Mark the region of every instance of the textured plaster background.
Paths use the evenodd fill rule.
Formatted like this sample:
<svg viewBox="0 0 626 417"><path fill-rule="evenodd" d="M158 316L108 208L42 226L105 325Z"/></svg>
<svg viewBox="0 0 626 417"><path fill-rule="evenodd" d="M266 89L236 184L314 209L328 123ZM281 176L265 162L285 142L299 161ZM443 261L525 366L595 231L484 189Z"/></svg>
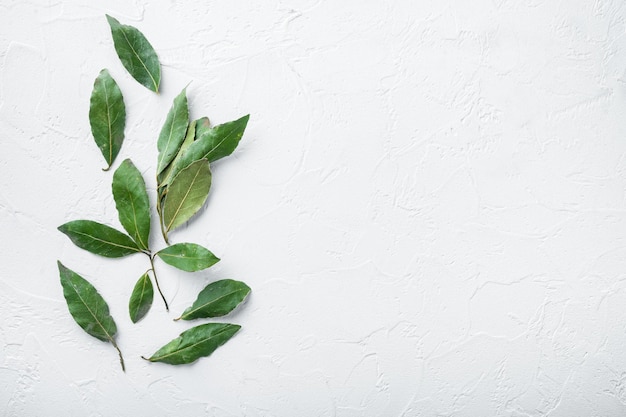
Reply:
<svg viewBox="0 0 626 417"><path fill-rule="evenodd" d="M92 1L3 0L0 4L0 263L0 406L4 416L407 416L617 417L626 415L626 10L624 1L457 0L407 1ZM148 262L142 255L113 261L79 250L55 228L71 219L88 218L119 226L110 189L112 172L102 173L104 162L91 138L87 114L93 79L106 66L124 92L128 113L125 143L115 166L129 156L143 172L153 198L157 136L172 99L187 83L192 117L209 116L217 124L252 113L250 125L235 155L214 165L214 184L208 207L190 226L172 234L173 242L193 241L211 248L223 261L208 271L190 274L157 264L173 312L167 315L158 299L145 320L133 326L127 314L128 295ZM178 368L140 360L193 324L171 322L207 282L225 277L245 280L254 290L246 306L226 320L244 325L242 332L209 358ZM128 372L121 373L113 347L87 336L72 320L64 302L55 263L57 258L92 281L108 301L119 328L118 342L126 357ZM130 79L115 55L105 13L140 28L154 45L163 65L162 94L157 96ZM159 233L153 233L153 247L162 247Z"/></svg>

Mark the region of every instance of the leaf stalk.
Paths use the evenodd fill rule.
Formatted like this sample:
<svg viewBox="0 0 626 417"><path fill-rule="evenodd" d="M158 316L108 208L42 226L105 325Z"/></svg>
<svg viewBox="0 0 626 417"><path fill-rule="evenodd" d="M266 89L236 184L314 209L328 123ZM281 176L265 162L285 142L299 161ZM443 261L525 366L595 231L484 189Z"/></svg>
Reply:
<svg viewBox="0 0 626 417"><path fill-rule="evenodd" d="M155 269L154 262L154 258L155 254L147 253L146 253L150 260L151 265L151 269L155 282L158 291L165 305L166 311L170 312L169 311L169 306L163 293L160 287L159 283Z"/></svg>
<svg viewBox="0 0 626 417"><path fill-rule="evenodd" d="M125 372L126 371L125 366L125 364L122 353L115 341L114 339L110 339L110 341L117 351L119 356L120 364L122 368L123 372Z"/></svg>

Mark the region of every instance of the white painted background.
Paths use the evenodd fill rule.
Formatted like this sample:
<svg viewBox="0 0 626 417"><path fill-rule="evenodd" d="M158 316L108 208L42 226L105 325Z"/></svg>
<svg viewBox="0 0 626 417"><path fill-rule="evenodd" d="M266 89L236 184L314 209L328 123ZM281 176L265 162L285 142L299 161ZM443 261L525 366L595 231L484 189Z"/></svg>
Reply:
<svg viewBox="0 0 626 417"><path fill-rule="evenodd" d="M3 416L318 416L617 417L626 415L626 7L623 1L457 0L407 1L108 1L2 1L0 5L0 263L0 406ZM144 173L153 198L157 135L173 97L188 83L192 118L208 115L217 124L251 113L250 125L235 155L214 165L214 185L207 209L186 228L172 234L173 242L193 241L211 248L223 261L208 271L190 274L157 264L173 312L166 314L158 298L146 319L134 326L127 317L127 301L136 279L147 267L144 256L109 261L79 250L55 228L70 219L89 218L119 226L110 189L112 172L102 173L103 160L91 137L87 114L93 79L106 66L124 92L128 112L126 140L116 164L129 156ZM223 278L244 279L254 290L247 304L226 320L244 325L240 333L212 356L179 368L140 360L193 324L171 322L207 282ZM87 336L69 317L58 278L57 258L92 281L109 302L129 369L122 374L113 347ZM163 65L162 95L157 96L130 79L115 55L105 13L142 30L157 50ZM162 247L159 234L153 232L153 247Z"/></svg>

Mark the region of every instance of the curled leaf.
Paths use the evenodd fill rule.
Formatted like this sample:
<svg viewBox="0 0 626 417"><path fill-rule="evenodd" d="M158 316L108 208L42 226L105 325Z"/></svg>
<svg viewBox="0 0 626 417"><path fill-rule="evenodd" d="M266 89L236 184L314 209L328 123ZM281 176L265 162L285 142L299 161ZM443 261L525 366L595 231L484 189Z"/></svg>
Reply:
<svg viewBox="0 0 626 417"><path fill-rule="evenodd" d="M193 139L194 140L196 140L206 133L210 128L211 130L211 125L210 121L208 117L203 117L201 118L196 120L196 128L195 135Z"/></svg>
<svg viewBox="0 0 626 417"><path fill-rule="evenodd" d="M152 305L154 292L152 283L147 272L146 271L138 280L134 288L129 301L129 314L133 323L136 323L146 315Z"/></svg>
<svg viewBox="0 0 626 417"><path fill-rule="evenodd" d="M211 173L209 163L206 159L202 159L193 163L179 173L172 181L168 188L163 204L163 222L165 227L165 231L168 232L183 224L188 220L202 207L208 196L211 184Z"/></svg>
<svg viewBox="0 0 626 417"><path fill-rule="evenodd" d="M107 257L114 258L126 256L141 251L135 242L127 235L109 226L94 221L86 220L76 220L64 224L58 227L58 230L68 236L76 246L95 254Z"/></svg>
<svg viewBox="0 0 626 417"><path fill-rule="evenodd" d="M218 262L220 259L207 249L198 244L190 243L178 243L165 248L156 253L164 262L179 269L189 272L193 272L202 270L208 268Z"/></svg>
<svg viewBox="0 0 626 417"><path fill-rule="evenodd" d="M126 114L123 98L121 91L117 84L106 69L103 69L95 80L90 100L89 119L93 137L108 165L105 170L109 169L119 152L124 139L124 133Z"/></svg>
<svg viewBox="0 0 626 417"><path fill-rule="evenodd" d="M123 25L113 17L106 15L111 31L115 49L120 60L126 69L140 84L153 91L158 93L161 76L161 70L158 58L154 49L142 33L133 26Z"/></svg>
<svg viewBox="0 0 626 417"><path fill-rule="evenodd" d="M214 352L217 348L225 343L238 332L241 326L233 324L215 323L206 323L192 328L180 334L178 338L174 339L159 349L149 358L143 358L153 362L161 362L175 365L191 363L202 357L208 356Z"/></svg>
<svg viewBox="0 0 626 417"><path fill-rule="evenodd" d="M69 311L76 323L90 335L100 340L111 343L117 349L119 356L122 369L125 370L122 354L114 339L117 332L117 328L115 323L109 312L109 308L106 302L93 286L85 279L73 271L67 268L58 260L58 265L61 283Z"/></svg>
<svg viewBox="0 0 626 417"><path fill-rule="evenodd" d="M183 313L177 320L190 320L200 318L221 317L231 312L247 297L251 290L245 283L228 279L212 282L204 288L199 294L195 302L188 308Z"/></svg>
<svg viewBox="0 0 626 417"><path fill-rule="evenodd" d="M117 169L113 175L112 190L120 221L124 228L141 249L148 250L149 246L150 224L150 212L149 201L145 183L141 174L130 159L126 159Z"/></svg>

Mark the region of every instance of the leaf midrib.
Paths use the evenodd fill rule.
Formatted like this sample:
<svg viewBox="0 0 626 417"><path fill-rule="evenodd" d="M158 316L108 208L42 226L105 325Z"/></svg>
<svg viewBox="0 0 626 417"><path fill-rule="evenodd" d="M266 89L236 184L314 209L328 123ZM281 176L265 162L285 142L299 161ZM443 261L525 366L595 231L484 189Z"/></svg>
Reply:
<svg viewBox="0 0 626 417"><path fill-rule="evenodd" d="M130 249L137 252L141 251L137 248L135 248L119 244L101 239L89 234L83 232L77 231L71 231L74 233L81 235L86 236L94 240L100 241L100 242L109 244L112 246L114 246L122 248Z"/></svg>
<svg viewBox="0 0 626 417"><path fill-rule="evenodd" d="M183 348L174 351L162 356L154 358L151 358L151 360L156 361L166 358L175 354L183 352L185 350L190 349L200 344L215 338L225 332L232 328L230 327L226 327L220 331L219 332L197 342Z"/></svg>
<svg viewBox="0 0 626 417"><path fill-rule="evenodd" d="M215 256L208 256L202 257L190 256L171 254L163 253L159 253L159 256L164 257L169 257L182 259L197 260L201 260L209 258L215 258Z"/></svg>
<svg viewBox="0 0 626 417"><path fill-rule="evenodd" d="M184 317L187 317L199 310L219 301L231 295L244 291L243 289L239 289L223 295L192 310L185 314L181 315L181 319L184 319Z"/></svg>
<svg viewBox="0 0 626 417"><path fill-rule="evenodd" d="M113 161L113 141L112 124L110 114L110 107L109 102L108 91L106 85L106 79L103 79L103 82L102 82L104 90L105 100L107 112L107 116L109 139L109 159L106 161L111 165Z"/></svg>

